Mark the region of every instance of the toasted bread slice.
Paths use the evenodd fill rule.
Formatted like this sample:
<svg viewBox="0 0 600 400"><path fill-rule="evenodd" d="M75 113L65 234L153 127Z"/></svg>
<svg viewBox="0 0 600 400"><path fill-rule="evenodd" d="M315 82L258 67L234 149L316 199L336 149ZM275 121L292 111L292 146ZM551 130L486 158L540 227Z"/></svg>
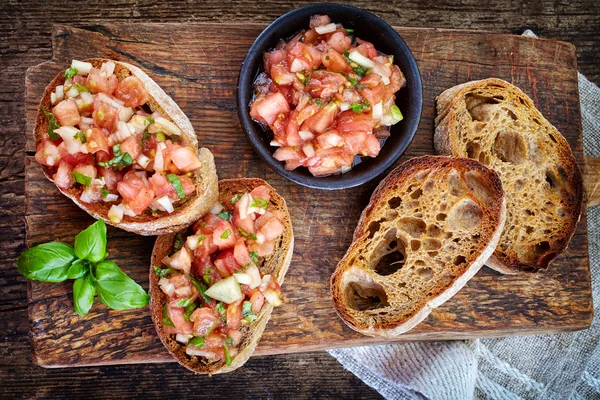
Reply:
<svg viewBox="0 0 600 400"><path fill-rule="evenodd" d="M331 279L331 291L336 310L345 323L353 329L366 335L393 338L411 329L427 317L430 312L450 298L476 273L493 252L498 242L505 220L505 201L501 183L496 173L476 161L463 158L426 156L412 159L400 165L378 185L360 219L352 245L338 265Z"/></svg>
<svg viewBox="0 0 600 400"><path fill-rule="evenodd" d="M180 364L190 370L200 374L216 374L230 372L242 366L252 354L259 341L273 310L273 304L266 302L254 322L248 325L243 325L240 329L243 336L237 356L233 359L231 365L227 366L224 361L211 361L205 358L186 354L185 347L178 343L172 335L165 334L163 328L162 307L167 298L158 285L159 277L154 273L153 265L160 266L163 258L172 252L176 234L169 234L158 237L153 250L150 271L150 292L151 296L150 305L155 328L163 344ZM291 220L285 200L264 180L253 178L219 180L219 201L223 203L234 195L249 192L256 187L263 185L271 188L270 207L283 213L285 229L277 241L274 252L262 260L258 266L262 275L271 274L281 286L292 258L294 243L294 238ZM197 215L196 220L204 216Z"/></svg>
<svg viewBox="0 0 600 400"><path fill-rule="evenodd" d="M438 112L434 141L436 153L477 159L496 171L500 176L507 199L507 222L498 247L486 264L503 273L533 272L547 268L549 263L565 250L573 234L581 213L583 192L582 179L576 161L566 140L542 115L535 107L531 99L515 86L502 80L494 78L462 84L447 90L436 99Z"/></svg>
<svg viewBox="0 0 600 400"><path fill-rule="evenodd" d="M79 187L74 187L66 190L59 188L61 192L93 217L97 219L103 219L106 223L122 229L144 235L155 235L178 231L191 224L197 216L206 213L215 202L218 194L217 189L217 175L212 153L206 148L198 149L198 141L191 123L176 103L144 72L138 67L123 62L115 61L115 73L120 80L132 75L141 80L149 95L150 99L147 103L152 111L158 111L169 120L177 125L182 131L181 140L182 144L192 146L197 152L202 165L199 169L193 172L192 180L196 186L196 193L183 201L175 204L175 211L170 214L162 212L155 216L149 210L136 217L125 216L121 222L116 224L110 221L107 215L112 203L104 202L86 203L79 200L83 189ZM65 71L61 71L46 88L40 104L48 110L52 108L50 99L51 93L60 85L64 84L64 75ZM47 130L48 122L42 111L38 110L34 132L37 145L47 136ZM53 167L42 166L45 176L52 181L57 168ZM110 60L100 59L87 59L94 67L98 68L105 62Z"/></svg>

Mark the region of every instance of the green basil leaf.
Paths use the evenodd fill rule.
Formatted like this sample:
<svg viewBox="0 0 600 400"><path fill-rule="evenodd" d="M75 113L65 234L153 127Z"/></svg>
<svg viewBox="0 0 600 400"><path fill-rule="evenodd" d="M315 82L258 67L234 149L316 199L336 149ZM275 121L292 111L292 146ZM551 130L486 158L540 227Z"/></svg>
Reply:
<svg viewBox="0 0 600 400"><path fill-rule="evenodd" d="M161 131L157 131L155 135L157 143L158 142L164 142L166 141L166 137L164 133Z"/></svg>
<svg viewBox="0 0 600 400"><path fill-rule="evenodd" d="M74 139L79 139L83 145L84 144L85 144L87 140L87 139L83 131L79 131L74 135Z"/></svg>
<svg viewBox="0 0 600 400"><path fill-rule="evenodd" d="M320 107L322 106L322 102L321 98L318 98L315 100L317 105Z"/></svg>
<svg viewBox="0 0 600 400"><path fill-rule="evenodd" d="M78 69L74 67L69 67L66 71L64 75L64 78L67 79L71 78L77 74L78 73Z"/></svg>
<svg viewBox="0 0 600 400"><path fill-rule="evenodd" d="M185 308L184 317L187 321L190 321L190 317L193 312L198 308L198 306L195 302L190 304Z"/></svg>
<svg viewBox="0 0 600 400"><path fill-rule="evenodd" d="M227 312L227 310L225 306L222 302L219 302L215 308L219 313L221 316L221 318L226 325L227 317L226 310Z"/></svg>
<svg viewBox="0 0 600 400"><path fill-rule="evenodd" d="M120 144L116 144L113 146L113 150L114 158L104 162L98 162L98 165L106 168L110 168L117 169L121 167L129 166L133 163L133 159L128 152L122 153L120 148Z"/></svg>
<svg viewBox="0 0 600 400"><path fill-rule="evenodd" d="M250 256L254 264L258 264L258 253L255 251L254 251L250 253Z"/></svg>
<svg viewBox="0 0 600 400"><path fill-rule="evenodd" d="M147 116L146 119L150 125L155 123L155 122L151 116Z"/></svg>
<svg viewBox="0 0 600 400"><path fill-rule="evenodd" d="M84 277L90 270L90 262L86 260L76 259L72 264L68 270L68 279L76 279Z"/></svg>
<svg viewBox="0 0 600 400"><path fill-rule="evenodd" d="M197 348L200 348L204 346L205 342L205 341L204 337L195 337L191 339L190 339L188 343L193 345Z"/></svg>
<svg viewBox="0 0 600 400"><path fill-rule="evenodd" d="M367 110L370 106L371 105L367 102L363 102L365 103L353 103L350 105L350 109L351 109L356 113L360 113L365 110Z"/></svg>
<svg viewBox="0 0 600 400"><path fill-rule="evenodd" d="M179 251L183 245L183 238L180 232L178 232L175 237L173 249L173 253Z"/></svg>
<svg viewBox="0 0 600 400"><path fill-rule="evenodd" d="M178 300L177 306L181 307L186 308L192 304L194 304L193 303L195 299L194 297L190 297L190 298Z"/></svg>
<svg viewBox="0 0 600 400"><path fill-rule="evenodd" d="M226 365L229 366L231 365L232 361L229 351L229 348L227 343L226 341L223 345L224 349Z"/></svg>
<svg viewBox="0 0 600 400"><path fill-rule="evenodd" d="M159 277L166 277L172 273L172 272L176 270L172 268L161 268L155 265L153 267L155 274Z"/></svg>
<svg viewBox="0 0 600 400"><path fill-rule="evenodd" d="M79 93L80 92L88 92L89 94L90 90L87 87L81 84L76 84L75 86Z"/></svg>
<svg viewBox="0 0 600 400"><path fill-rule="evenodd" d="M87 315L93 304L96 291L91 275L87 274L86 276L76 279L73 286L73 294L74 308L77 314L81 316Z"/></svg>
<svg viewBox="0 0 600 400"><path fill-rule="evenodd" d="M249 301L245 301L243 302L242 311L242 317L246 319L249 323L251 323L255 320L256 320L257 316L252 310L252 303Z"/></svg>
<svg viewBox="0 0 600 400"><path fill-rule="evenodd" d="M213 300L205 294L207 287L201 282L195 279L192 275L188 275L190 278L193 284L206 304L210 304L214 301Z"/></svg>
<svg viewBox="0 0 600 400"><path fill-rule="evenodd" d="M220 238L223 239L228 239L231 234L231 230L230 229L226 229L221 235Z"/></svg>
<svg viewBox="0 0 600 400"><path fill-rule="evenodd" d="M89 187L90 186L92 182L92 178L76 171L73 171L72 174L73 180L77 183L81 184L87 187Z"/></svg>
<svg viewBox="0 0 600 400"><path fill-rule="evenodd" d="M167 307L167 303L165 303L162 310L162 314L163 320L162 319L163 326L175 327L174 326L174 324L168 316Z"/></svg>
<svg viewBox="0 0 600 400"><path fill-rule="evenodd" d="M72 247L67 244L59 242L50 242L33 247L22 253L18 258L16 264L18 271L28 279L46 282L62 282L68 279L68 271L71 265L77 258Z"/></svg>
<svg viewBox="0 0 600 400"><path fill-rule="evenodd" d="M234 205L242 196L243 195L237 194L235 195L234 195L230 201L230 205Z"/></svg>
<svg viewBox="0 0 600 400"><path fill-rule="evenodd" d="M51 141L55 141L60 137L56 132L55 134L54 130L60 128L60 123L57 121L52 112L47 111L45 107L41 104L40 107L45 116L48 121L47 133Z"/></svg>
<svg viewBox="0 0 600 400"><path fill-rule="evenodd" d="M110 194L108 190L105 188L107 187L103 187L101 191L101 194L103 198L105 198Z"/></svg>
<svg viewBox="0 0 600 400"><path fill-rule="evenodd" d="M103 220L99 220L91 225L76 236L74 246L77 257L81 259L85 259L95 263L102 261L105 257L106 251L106 226Z"/></svg>
<svg viewBox="0 0 600 400"><path fill-rule="evenodd" d="M255 234L253 233L248 233L241 228L237 228L238 232L245 238L248 239L257 240L257 238Z"/></svg>
<svg viewBox="0 0 600 400"><path fill-rule="evenodd" d="M111 309L120 310L139 308L146 306L149 300L149 296L142 287L130 278L112 261L102 261L95 267L95 284L100 300Z"/></svg>
<svg viewBox="0 0 600 400"><path fill-rule="evenodd" d="M268 207L268 202L264 199L259 197L255 197L253 202L251 205L251 207L258 208L262 208L266 210Z"/></svg>
<svg viewBox="0 0 600 400"><path fill-rule="evenodd" d="M223 211L219 213L218 212L217 216L224 220L229 221L231 220L232 212L233 211Z"/></svg>
<svg viewBox="0 0 600 400"><path fill-rule="evenodd" d="M174 187L177 194L180 199L185 199L185 195L181 182L180 178L177 175L173 174L167 174L167 176L166 176L168 180L173 186Z"/></svg>

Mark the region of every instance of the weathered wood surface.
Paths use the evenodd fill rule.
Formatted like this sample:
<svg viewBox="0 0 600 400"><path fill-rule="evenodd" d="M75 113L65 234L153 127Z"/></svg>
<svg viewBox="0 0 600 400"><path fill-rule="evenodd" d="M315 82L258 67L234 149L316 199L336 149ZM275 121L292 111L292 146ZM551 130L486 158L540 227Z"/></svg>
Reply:
<svg viewBox="0 0 600 400"><path fill-rule="evenodd" d="M3 237L0 257L0 358L0 398L97 398L108 399L129 397L161 398L192 397L228 398L233 393L242 398L380 398L378 394L359 380L324 352L255 357L233 374L211 377L194 376L175 364L146 364L47 370L32 364L27 311L26 280L20 276L14 267L15 258L25 249L24 150L25 136L24 97L25 69L50 59L52 55L50 39L53 22L84 26L109 22L222 22L267 24L285 12L308 3L273 0L228 3L217 0L175 2L139 2L131 0L113 0L108 6L105 2L82 0L75 6L62 0L50 2L39 0L18 1L8 0L0 4L5 19L0 31L0 70L2 114L0 157L0 229ZM600 2L593 0L562 2L523 2L516 0L493 0L485 3L478 0L424 2L420 1L384 2L357 0L353 4L371 11L395 26L478 29L502 33L520 34L524 29L531 28L542 37L565 40L576 45L579 69L595 84L600 82Z"/></svg>
<svg viewBox="0 0 600 400"><path fill-rule="evenodd" d="M149 24L145 25L111 24L85 30L63 26L56 26L53 36L53 61L31 69L26 76L27 130L31 131L40 94L52 75L69 63L72 58L107 57L133 62L143 67L174 99L191 119L201 144L213 150L220 178L256 176L267 180L286 198L292 215L296 238L294 257L284 287L284 305L276 309L256 351L257 355L310 351L381 342L358 334L346 327L334 312L329 294L329 277L350 243L353 229L376 182L355 189L333 192L312 190L292 184L273 172L259 160L244 137L236 117L235 92L238 70L247 49L263 27L255 25L199 24ZM465 81L495 76L511 81L529 93L540 109L565 135L581 162L580 122L574 47L568 43L478 32L404 28L399 31L413 51L421 71L424 87L423 117L417 135L403 159L433 152L432 142L435 96L445 89ZM438 309L417 328L403 336L402 340L441 340L568 331L588 327L592 316L591 295L584 216L568 252L546 272L535 275L502 276L485 268L458 295ZM98 304L86 318L79 318L72 310L71 283L57 285L32 282L29 286L31 333L34 362L50 367L168 361L172 360L155 335L147 309L116 313ZM26 216L29 246L55 239L69 240L92 220L57 191L29 156L26 165ZM137 281L147 286L147 271L153 240L110 228L108 250L112 258ZM34 150L34 143L28 142L27 150Z"/></svg>

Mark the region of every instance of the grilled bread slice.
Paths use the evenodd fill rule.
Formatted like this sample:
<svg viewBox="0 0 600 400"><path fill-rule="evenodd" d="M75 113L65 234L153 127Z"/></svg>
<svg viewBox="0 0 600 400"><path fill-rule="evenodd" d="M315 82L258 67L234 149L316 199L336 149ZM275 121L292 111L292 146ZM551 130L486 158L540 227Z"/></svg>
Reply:
<svg viewBox="0 0 600 400"><path fill-rule="evenodd" d="M135 217L125 216L120 223L113 223L107 216L112 203L104 202L87 203L80 200L83 189L79 187L59 190L81 208L97 219L102 219L108 224L143 235L155 235L178 231L191 224L198 216L207 212L216 200L218 194L216 169L212 153L207 148L198 148L197 137L189 120L176 103L144 72L136 66L124 62L112 61L116 64L114 73L118 76L119 81L129 76L135 76L141 81L149 95L148 104L152 112L158 111L169 120L179 127L182 132L180 139L182 144L193 147L197 152L202 165L199 169L193 172L191 177L196 187L196 192L181 202L175 204L175 211L169 214L165 212L160 213L156 216L149 211ZM64 75L65 71L61 71L46 88L40 104L48 110L52 109L51 102L51 94L59 85L63 85L65 80ZM40 108L37 113L34 134L37 146L47 135L48 122ZM57 167L42 166L45 176L52 181ZM96 58L84 60L91 63L96 69L109 60Z"/></svg>
<svg viewBox="0 0 600 400"><path fill-rule="evenodd" d="M185 347L176 341L172 335L165 334L163 327L162 309L166 296L159 287L158 282L160 278L154 273L153 266L160 265L163 258L172 253L176 234L169 234L158 237L153 250L150 271L150 292L151 296L150 305L155 328L163 344L179 363L190 370L200 374L216 374L230 372L242 366L252 354L259 341L273 310L273 305L266 301L255 322L241 327L243 338L239 348L239 352L232 361L231 365L227 366L224 361L211 361L205 358L186 354ZM219 180L219 201L223 203L234 195L249 192L255 188L263 185L271 188L270 209L282 211L284 218L285 231L279 238L275 246L275 250L271 255L264 258L258 266L262 275L271 274L281 286L292 258L294 243L294 238L291 220L285 200L279 195L264 180L253 178ZM203 216L197 215L196 220Z"/></svg>
<svg viewBox="0 0 600 400"><path fill-rule="evenodd" d="M438 97L436 127L434 141L436 152L440 154L477 159L496 171L500 176L507 199L507 222L498 247L486 264L503 273L533 272L547 268L548 264L565 250L579 220L582 206L583 188L581 175L568 143L558 131L542 115L535 107L531 99L518 88L507 82L494 78L462 84L447 90Z"/></svg>
<svg viewBox="0 0 600 400"><path fill-rule="evenodd" d="M425 156L412 159L400 165L378 185L361 217L355 233L354 241L332 275L331 288L335 308L345 323L353 329L366 335L393 338L411 329L427 317L430 312L450 298L477 272L495 249L505 222L505 201L500 179L495 172L476 161L464 158Z"/></svg>

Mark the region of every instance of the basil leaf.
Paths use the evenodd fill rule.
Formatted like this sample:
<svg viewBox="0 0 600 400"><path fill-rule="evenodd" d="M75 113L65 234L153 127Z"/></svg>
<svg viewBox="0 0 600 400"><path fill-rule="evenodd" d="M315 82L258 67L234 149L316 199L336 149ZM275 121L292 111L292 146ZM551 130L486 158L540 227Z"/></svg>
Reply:
<svg viewBox="0 0 600 400"><path fill-rule="evenodd" d="M105 198L110 194L108 190L105 188L107 187L103 187L101 191L101 194L103 198Z"/></svg>
<svg viewBox="0 0 600 400"><path fill-rule="evenodd" d="M259 197L255 197L253 202L251 205L251 207L258 208L262 208L266 210L268 207L268 202L264 199Z"/></svg>
<svg viewBox="0 0 600 400"><path fill-rule="evenodd" d="M185 308L184 317L187 321L190 321L190 317L193 312L198 308L197 304L195 302L191 304L190 304Z"/></svg>
<svg viewBox="0 0 600 400"><path fill-rule="evenodd" d="M224 349L226 365L229 366L231 365L232 361L231 357L230 356L229 350L227 342L226 341L223 345Z"/></svg>
<svg viewBox="0 0 600 400"><path fill-rule="evenodd" d="M83 131L79 131L74 135L74 139L79 139L83 145L84 144L85 144L87 140L85 135Z"/></svg>
<svg viewBox="0 0 600 400"><path fill-rule="evenodd" d="M226 313L226 309L225 305L221 302L219 302L216 307L215 307L221 316L221 318L226 325L227 316Z"/></svg>
<svg viewBox="0 0 600 400"><path fill-rule="evenodd" d="M255 251L251 252L250 253L250 257L254 264L258 264L258 253Z"/></svg>
<svg viewBox="0 0 600 400"><path fill-rule="evenodd" d="M357 80L349 76L346 77L349 82L351 82L352 85L358 89L364 89L364 86L359 84Z"/></svg>
<svg viewBox="0 0 600 400"><path fill-rule="evenodd" d="M111 309L116 310L123 310L136 308L140 308L146 306L149 300L149 295L145 292L143 288L130 278L112 261L102 261L96 266L95 273L95 284L100 300Z"/></svg>
<svg viewBox="0 0 600 400"><path fill-rule="evenodd" d="M257 319L257 315L252 311L252 303L249 301L245 301L243 302L242 311L242 317L246 319L249 323L251 323Z"/></svg>
<svg viewBox="0 0 600 400"><path fill-rule="evenodd" d="M228 239L231 234L231 230L230 229L226 229L221 235L220 238L223 239Z"/></svg>
<svg viewBox="0 0 600 400"><path fill-rule="evenodd" d="M147 116L146 119L149 123L150 125L155 123L155 122L151 116Z"/></svg>
<svg viewBox="0 0 600 400"><path fill-rule="evenodd" d="M177 175L173 174L167 174L167 176L166 176L168 180L173 186L174 187L177 194L180 199L185 199L185 195L181 182L180 178Z"/></svg>
<svg viewBox="0 0 600 400"><path fill-rule="evenodd" d="M176 270L172 268L161 268L155 265L153 268L156 275L160 277L165 277L171 274L171 273Z"/></svg>
<svg viewBox="0 0 600 400"><path fill-rule="evenodd" d="M205 282L209 285L213 284L212 283L212 275L214 271L212 268L209 267L204 270L203 278Z"/></svg>
<svg viewBox="0 0 600 400"><path fill-rule="evenodd" d="M106 226L103 220L99 220L91 225L76 236L74 246L77 257L81 259L85 259L95 263L102 261L105 257L106 253Z"/></svg>
<svg viewBox="0 0 600 400"><path fill-rule="evenodd" d="M18 271L27 278L30 279L45 282L62 282L68 279L68 271L71 265L77 258L73 249L70 245L59 242L50 242L33 247L22 253L18 258L16 264Z"/></svg>
<svg viewBox="0 0 600 400"><path fill-rule="evenodd" d="M224 220L229 221L230 221L232 214L232 212L230 211L223 211L216 215L219 217Z"/></svg>
<svg viewBox="0 0 600 400"><path fill-rule="evenodd" d="M189 297L191 298L183 299L178 301L177 306L181 307L186 308L192 304L193 304L194 299L195 301L194 297Z"/></svg>
<svg viewBox="0 0 600 400"><path fill-rule="evenodd" d="M315 101L318 106L320 107L322 106L322 102L321 98L317 98Z"/></svg>
<svg viewBox="0 0 600 400"><path fill-rule="evenodd" d="M237 194L235 195L234 195L230 201L230 205L234 205L242 196L243 195Z"/></svg>
<svg viewBox="0 0 600 400"><path fill-rule="evenodd" d="M75 86L79 93L80 92L88 92L89 94L90 90L87 87L81 84L76 84Z"/></svg>
<svg viewBox="0 0 600 400"><path fill-rule="evenodd" d="M204 337L194 337L188 341L188 344L192 344L193 345L197 348L200 348L204 346L205 342L205 341Z"/></svg>
<svg viewBox="0 0 600 400"><path fill-rule="evenodd" d="M354 29L345 28L347 29L345 29L346 33L346 34L350 34L354 33Z"/></svg>
<svg viewBox="0 0 600 400"><path fill-rule="evenodd" d="M161 131L157 131L155 135L157 143L158 142L165 142L166 138L165 134Z"/></svg>
<svg viewBox="0 0 600 400"><path fill-rule="evenodd" d="M167 303L165 303L163 307L162 313L163 321L162 319L163 326L175 327L174 326L174 324L168 316L167 307Z"/></svg>
<svg viewBox="0 0 600 400"><path fill-rule="evenodd" d="M118 169L119 167L123 167L131 165L134 161L128 152L122 153L120 148L120 144L115 144L113 147L113 152L114 156L113 159L109 160L105 162L98 162L98 165L103 167L108 168Z"/></svg>
<svg viewBox="0 0 600 400"><path fill-rule="evenodd" d="M204 284L197 280L191 275L188 275L190 278L193 284L206 304L210 304L214 301L204 293L207 289L207 288Z"/></svg>
<svg viewBox="0 0 600 400"><path fill-rule="evenodd" d="M183 245L183 238L180 232L176 234L174 242L173 251L174 252L180 250Z"/></svg>
<svg viewBox="0 0 600 400"><path fill-rule="evenodd" d="M60 137L56 132L55 134L54 130L60 128L60 124L56 119L52 113L46 110L46 108L42 105L40 105L40 107L45 116L48 121L47 133L51 141L55 141Z"/></svg>
<svg viewBox="0 0 600 400"><path fill-rule="evenodd" d="M64 78L67 79L71 78L77 74L78 73L78 69L74 67L70 66L66 71L64 75Z"/></svg>
<svg viewBox="0 0 600 400"><path fill-rule="evenodd" d="M75 182L83 185L87 187L89 187L90 186L92 182L92 178L81 173L74 171L73 170L72 175L72 176Z"/></svg>
<svg viewBox="0 0 600 400"><path fill-rule="evenodd" d="M90 262L86 260L76 259L78 260L74 261L68 270L68 279L76 279L84 277L90 270Z"/></svg>
<svg viewBox="0 0 600 400"><path fill-rule="evenodd" d="M91 275L87 274L86 276L76 279L73 286L73 292L74 308L77 314L81 316L87 315L93 304L96 291Z"/></svg>
<svg viewBox="0 0 600 400"><path fill-rule="evenodd" d="M257 239L256 235L252 233L248 233L241 228L238 228L237 230L244 238L248 239L257 240Z"/></svg>
<svg viewBox="0 0 600 400"><path fill-rule="evenodd" d="M356 113L360 113L365 110L367 110L370 106L370 104L366 102L362 103L353 103L350 105L350 109L351 109Z"/></svg>

